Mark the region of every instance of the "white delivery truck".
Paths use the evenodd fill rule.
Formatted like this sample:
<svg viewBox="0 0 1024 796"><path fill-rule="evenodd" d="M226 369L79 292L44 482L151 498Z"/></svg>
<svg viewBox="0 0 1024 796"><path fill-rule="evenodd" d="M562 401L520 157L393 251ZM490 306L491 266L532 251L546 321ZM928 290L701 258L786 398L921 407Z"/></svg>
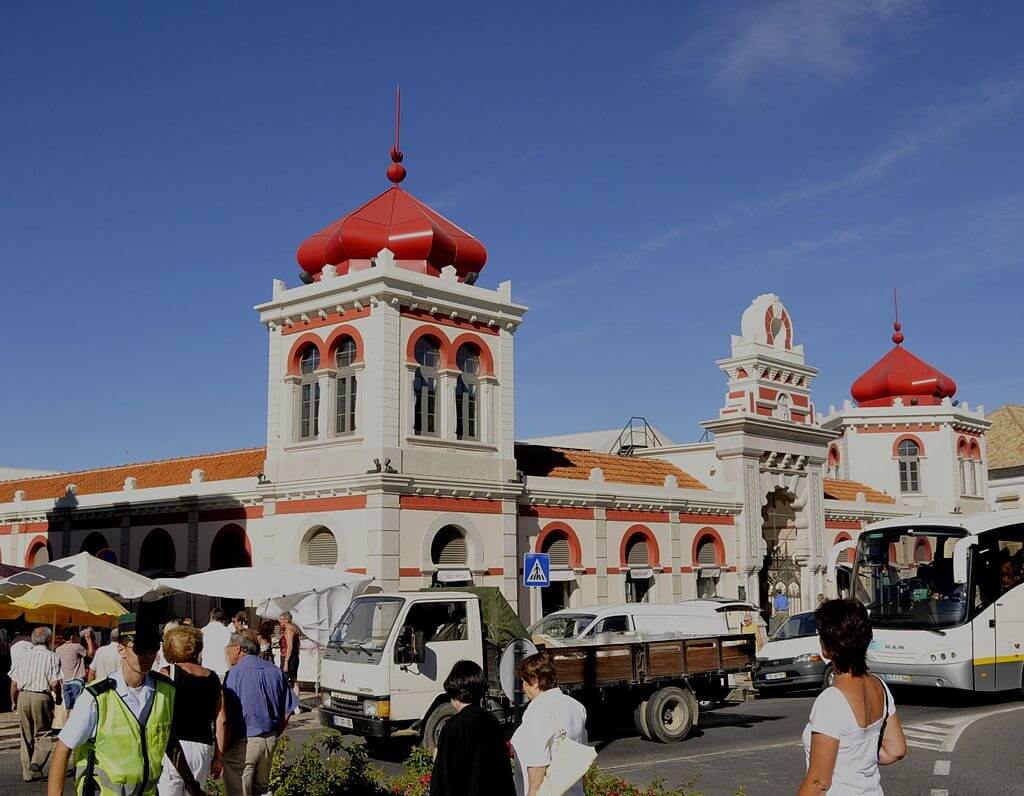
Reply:
<svg viewBox="0 0 1024 796"><path fill-rule="evenodd" d="M456 660L467 659L482 665L490 685L484 706L505 722L512 721L512 704L500 686L499 663L503 649L515 639L526 639L527 632L497 588L369 594L355 598L334 630L321 665L321 724L374 741L401 735L417 735L432 749L445 722L455 713L443 691L443 684ZM683 740L697 721L698 706L694 693L708 680L720 681L731 673L749 671L754 661L754 645L751 636L736 635L585 644L551 650L561 687L588 705L630 711L638 729L647 737L661 741Z"/></svg>

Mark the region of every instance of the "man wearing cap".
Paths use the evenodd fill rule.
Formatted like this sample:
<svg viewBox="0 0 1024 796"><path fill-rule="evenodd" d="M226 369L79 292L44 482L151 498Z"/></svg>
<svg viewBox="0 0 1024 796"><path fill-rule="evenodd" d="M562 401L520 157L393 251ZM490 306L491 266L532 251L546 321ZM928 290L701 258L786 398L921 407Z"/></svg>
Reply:
<svg viewBox="0 0 1024 796"><path fill-rule="evenodd" d="M170 679L151 671L161 640L156 623L136 614L128 614L121 618L117 643L122 665L109 678L94 681L82 693L58 738L50 768L48 794L54 796L62 793L69 758L73 751L78 796L119 796L126 793L142 796L155 795L171 730L175 691Z"/></svg>

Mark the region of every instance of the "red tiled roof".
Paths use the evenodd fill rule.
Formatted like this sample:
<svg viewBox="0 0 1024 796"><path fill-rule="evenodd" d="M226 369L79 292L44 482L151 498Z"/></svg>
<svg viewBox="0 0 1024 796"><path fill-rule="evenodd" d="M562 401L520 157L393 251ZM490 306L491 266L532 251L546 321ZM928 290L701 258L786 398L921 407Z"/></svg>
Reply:
<svg viewBox="0 0 1024 796"><path fill-rule="evenodd" d="M64 497L68 484L75 484L77 495L117 492L123 491L125 477L135 477L138 489L185 484L189 483L193 469L203 469L207 482L258 476L262 470L266 453L265 447L234 451L213 453L181 458L137 463L30 478L0 482L0 503L12 502L16 491L25 491L25 500L54 499Z"/></svg>
<svg viewBox="0 0 1024 796"><path fill-rule="evenodd" d="M670 462L655 458L623 456L595 453L591 451L535 445L517 444L514 449L519 469L527 476L588 480L591 468L601 468L606 482L656 486L663 486L666 476L675 475L679 488L708 489L705 485Z"/></svg>
<svg viewBox="0 0 1024 796"><path fill-rule="evenodd" d="M823 488L825 498L837 500L850 501L856 500L856 494L863 491L866 501L871 503L894 504L897 500L883 491L875 489L862 483L853 480L835 479L825 478Z"/></svg>

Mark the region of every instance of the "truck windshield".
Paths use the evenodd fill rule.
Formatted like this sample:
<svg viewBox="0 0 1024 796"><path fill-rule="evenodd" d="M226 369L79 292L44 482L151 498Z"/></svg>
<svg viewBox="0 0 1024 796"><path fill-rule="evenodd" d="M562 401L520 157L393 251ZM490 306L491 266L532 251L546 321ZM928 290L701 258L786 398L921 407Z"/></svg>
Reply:
<svg viewBox="0 0 1024 796"><path fill-rule="evenodd" d="M351 603L332 633L329 646L333 651L354 662L380 663L387 640L405 601L401 598L393 597L361 597Z"/></svg>
<svg viewBox="0 0 1024 796"><path fill-rule="evenodd" d="M564 640L576 638L597 618L592 614L563 614L561 615L548 617L535 624L531 631L532 635L544 635L550 638Z"/></svg>
<svg viewBox="0 0 1024 796"><path fill-rule="evenodd" d="M958 540L967 534L960 529L925 527L917 528L907 527L862 533L858 542L857 556L852 579L854 594L869 610L872 624L879 627L896 627L934 629L959 625L967 619L969 607L967 584L953 583L953 550Z"/></svg>

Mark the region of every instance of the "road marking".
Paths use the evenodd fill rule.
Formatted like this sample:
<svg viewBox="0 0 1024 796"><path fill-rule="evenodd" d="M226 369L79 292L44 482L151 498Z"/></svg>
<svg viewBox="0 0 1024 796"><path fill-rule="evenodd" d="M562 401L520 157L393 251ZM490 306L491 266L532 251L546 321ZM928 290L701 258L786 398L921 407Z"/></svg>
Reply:
<svg viewBox="0 0 1024 796"><path fill-rule="evenodd" d="M946 789L931 789L930 796L949 796L949 791Z"/></svg>
<svg viewBox="0 0 1024 796"><path fill-rule="evenodd" d="M651 766L710 758L736 754L736 748L731 748L718 751L686 756L678 756L656 760L647 760L640 762L607 766L601 765L602 771L609 771L646 768ZM743 754L760 751L797 746L802 746L802 741L790 741L756 746L743 746Z"/></svg>
<svg viewBox="0 0 1024 796"><path fill-rule="evenodd" d="M961 736L971 725L979 720L1002 714L1016 711L1024 709L1024 705L1016 705L984 712L966 717L956 724L950 734L940 751L947 752L952 752Z"/></svg>
<svg viewBox="0 0 1024 796"><path fill-rule="evenodd" d="M962 734L976 721L1003 713L1024 709L1024 705L1013 705L1006 707L986 710L960 717L953 721L943 721L937 720L917 723L905 726L904 731L909 747L931 751L952 752Z"/></svg>
<svg viewBox="0 0 1024 796"><path fill-rule="evenodd" d="M936 760L934 767L933 774L937 776L947 776L950 772L951 761L947 760Z"/></svg>

